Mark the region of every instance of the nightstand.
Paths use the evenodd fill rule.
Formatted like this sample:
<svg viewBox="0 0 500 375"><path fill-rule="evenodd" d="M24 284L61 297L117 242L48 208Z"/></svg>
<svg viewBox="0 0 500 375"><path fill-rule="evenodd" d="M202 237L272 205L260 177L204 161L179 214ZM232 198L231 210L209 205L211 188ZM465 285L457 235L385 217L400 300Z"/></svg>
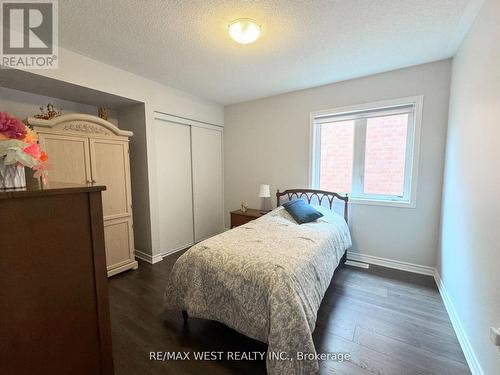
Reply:
<svg viewBox="0 0 500 375"><path fill-rule="evenodd" d="M230 213L231 217L231 228L232 228L248 223L248 222L256 219L264 215L260 210L254 209L249 209L245 212L240 211L242 210L237 210L233 211Z"/></svg>

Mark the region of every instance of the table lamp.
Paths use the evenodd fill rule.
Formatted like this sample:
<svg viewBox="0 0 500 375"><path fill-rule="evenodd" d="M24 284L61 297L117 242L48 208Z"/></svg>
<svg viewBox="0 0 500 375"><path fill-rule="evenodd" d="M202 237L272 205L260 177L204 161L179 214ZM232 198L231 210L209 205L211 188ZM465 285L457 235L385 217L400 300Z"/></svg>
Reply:
<svg viewBox="0 0 500 375"><path fill-rule="evenodd" d="M267 201L270 201L270 196L271 198L270 191L270 186L265 184L261 184L260 187L259 192L259 196L261 199L261 211L259 211L263 214L269 212Z"/></svg>

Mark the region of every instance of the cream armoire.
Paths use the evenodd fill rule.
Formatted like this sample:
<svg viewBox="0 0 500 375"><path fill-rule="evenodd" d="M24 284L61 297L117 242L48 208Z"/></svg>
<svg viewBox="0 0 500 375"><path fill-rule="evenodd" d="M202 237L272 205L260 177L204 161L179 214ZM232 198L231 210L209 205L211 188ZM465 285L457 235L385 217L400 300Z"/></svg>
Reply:
<svg viewBox="0 0 500 375"><path fill-rule="evenodd" d="M134 248L129 158L129 138L134 133L122 130L111 123L98 117L84 114L67 114L48 120L30 118L26 120L39 135L40 147L47 152L51 166L49 173L49 181L72 183L106 185L106 190L102 193L107 271L109 276L131 269L136 269L138 264L134 256Z"/></svg>

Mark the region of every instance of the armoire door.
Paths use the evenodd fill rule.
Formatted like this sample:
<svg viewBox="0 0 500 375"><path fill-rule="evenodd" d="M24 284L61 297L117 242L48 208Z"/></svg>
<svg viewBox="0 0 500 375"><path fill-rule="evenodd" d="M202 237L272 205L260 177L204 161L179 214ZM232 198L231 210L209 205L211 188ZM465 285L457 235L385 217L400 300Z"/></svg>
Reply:
<svg viewBox="0 0 500 375"><path fill-rule="evenodd" d="M192 194L191 165L190 126L162 120L156 118L154 127L155 139L156 167L158 192L159 242L161 253L169 253L192 245L194 241L193 228Z"/></svg>
<svg viewBox="0 0 500 375"><path fill-rule="evenodd" d="M102 194L104 220L127 216L131 216L131 200L128 151L128 142L115 140L99 139L90 139L92 179L94 183L106 185L106 190Z"/></svg>
<svg viewBox="0 0 500 375"><path fill-rule="evenodd" d="M196 242L200 241L223 231L223 186L222 131L214 128L208 128L192 126L191 131L192 161L194 229Z"/></svg>
<svg viewBox="0 0 500 375"><path fill-rule="evenodd" d="M120 267L128 265L134 258L133 252L134 248L133 231L131 223L131 218L127 217L117 218L104 221L104 235L105 239L106 261L108 272L108 276L112 276Z"/></svg>
<svg viewBox="0 0 500 375"><path fill-rule="evenodd" d="M40 147L49 154L51 168L48 172L50 181L68 183L72 183L85 184L91 182L91 166L89 144L89 139L86 137L46 134L41 133L39 136Z"/></svg>
<svg viewBox="0 0 500 375"><path fill-rule="evenodd" d="M131 195L128 149L128 142L117 140L95 138L90 140L92 179L94 183L105 185L107 189L102 192L106 256L107 266L109 275L113 274L112 270L127 265L134 260L134 245L133 241Z"/></svg>

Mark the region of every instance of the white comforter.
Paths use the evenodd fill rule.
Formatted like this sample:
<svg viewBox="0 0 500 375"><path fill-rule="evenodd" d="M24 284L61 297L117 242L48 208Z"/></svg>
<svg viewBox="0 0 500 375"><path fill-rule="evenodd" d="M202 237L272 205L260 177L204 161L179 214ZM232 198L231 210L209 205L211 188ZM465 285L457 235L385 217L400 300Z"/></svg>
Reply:
<svg viewBox="0 0 500 375"><path fill-rule="evenodd" d="M174 265L165 295L166 309L186 310L191 316L219 321L252 338L268 343L267 369L269 374L315 374L318 370L317 360L304 361L271 359L270 353L286 352L287 357L296 358L298 352L315 353L312 335L315 325L317 312L325 292L345 250L352 245L348 228L343 218L339 215L320 207L325 216L312 223L298 225L283 208L279 207L261 218L206 240L194 246L181 256Z"/></svg>

